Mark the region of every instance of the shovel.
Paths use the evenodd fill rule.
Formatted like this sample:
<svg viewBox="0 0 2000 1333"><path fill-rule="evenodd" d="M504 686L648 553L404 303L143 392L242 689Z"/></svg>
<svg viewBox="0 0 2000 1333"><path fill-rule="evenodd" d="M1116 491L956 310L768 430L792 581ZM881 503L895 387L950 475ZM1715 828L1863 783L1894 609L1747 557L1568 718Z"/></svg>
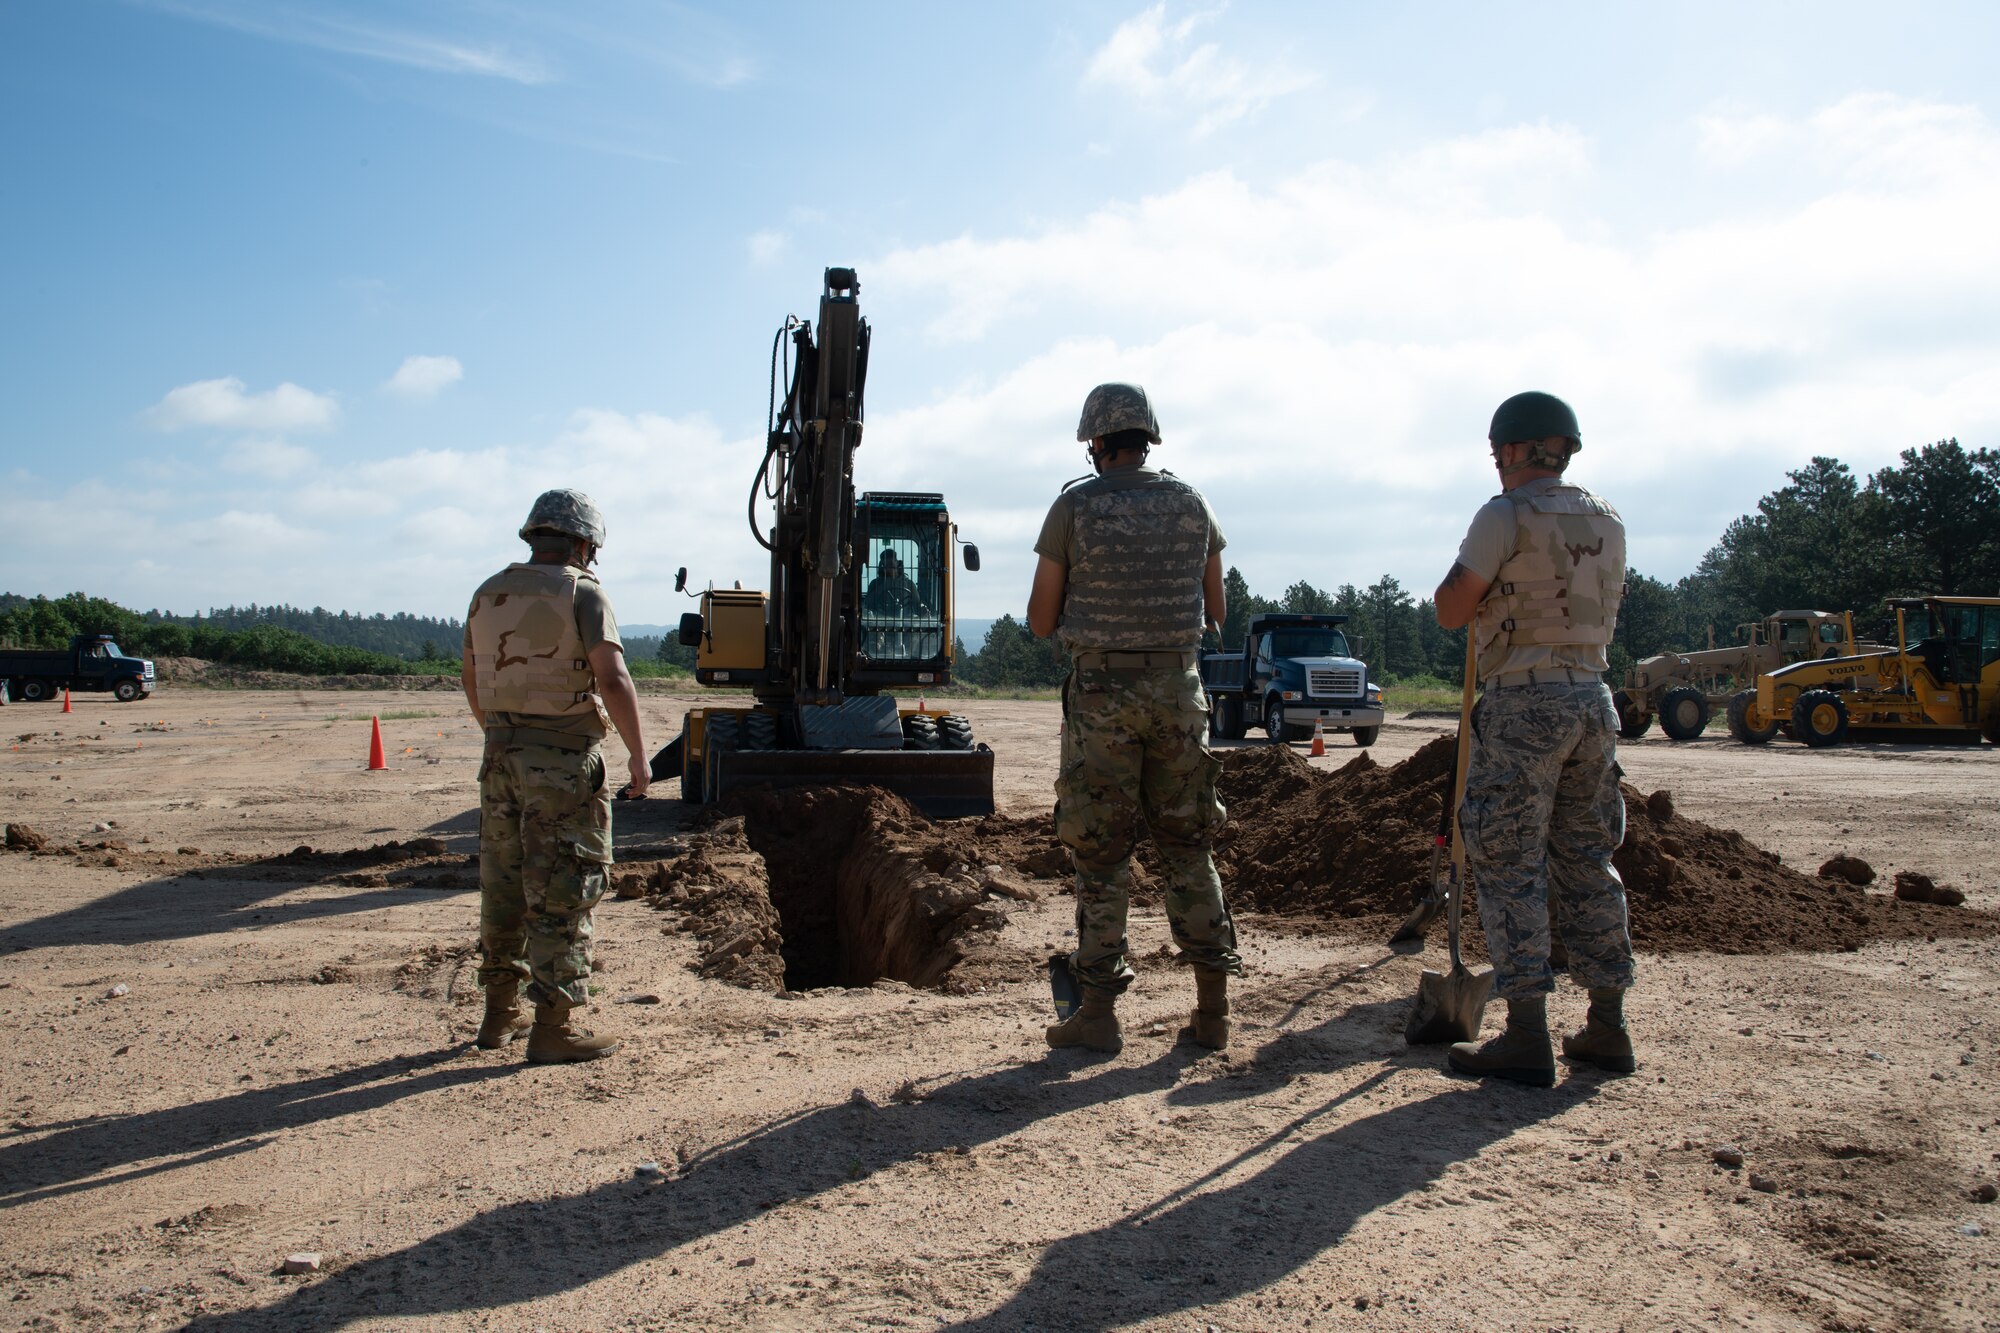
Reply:
<svg viewBox="0 0 2000 1333"><path fill-rule="evenodd" d="M1406 1026L1406 1043L1416 1045L1475 1040L1478 1034L1491 987L1492 971L1489 967L1474 971L1465 968L1460 951L1462 907L1469 880L1456 812L1469 759L1469 722L1475 678L1475 645L1469 628L1455 775L1445 806L1450 845L1449 881L1441 887L1447 905L1449 972L1423 971L1414 1007ZM1440 858L1434 845L1434 866ZM1432 900L1440 895L1434 886Z"/></svg>
<svg viewBox="0 0 2000 1333"><path fill-rule="evenodd" d="M1474 695L1473 673L1476 649L1473 642L1473 628L1468 625L1466 675L1462 690L1454 776L1441 807L1439 825L1434 839L1429 878L1430 888L1428 895L1418 901L1389 942L1389 947L1399 952L1419 952L1428 929L1445 907L1448 896L1447 883L1440 873L1453 826L1454 813L1468 760L1468 730Z"/></svg>

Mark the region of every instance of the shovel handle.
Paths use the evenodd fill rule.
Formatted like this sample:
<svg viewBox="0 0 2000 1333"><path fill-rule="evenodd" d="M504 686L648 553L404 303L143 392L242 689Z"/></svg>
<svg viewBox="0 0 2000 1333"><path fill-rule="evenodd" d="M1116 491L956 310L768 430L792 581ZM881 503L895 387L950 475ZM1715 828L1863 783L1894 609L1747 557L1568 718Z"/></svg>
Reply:
<svg viewBox="0 0 2000 1333"><path fill-rule="evenodd" d="M1448 832L1451 849L1451 889L1448 910L1448 945L1453 969L1462 967L1459 944L1462 900L1469 877L1466 871L1462 836L1456 815L1469 763L1470 722L1476 685L1476 646L1475 625L1468 626L1454 777L1445 805L1442 825Z"/></svg>

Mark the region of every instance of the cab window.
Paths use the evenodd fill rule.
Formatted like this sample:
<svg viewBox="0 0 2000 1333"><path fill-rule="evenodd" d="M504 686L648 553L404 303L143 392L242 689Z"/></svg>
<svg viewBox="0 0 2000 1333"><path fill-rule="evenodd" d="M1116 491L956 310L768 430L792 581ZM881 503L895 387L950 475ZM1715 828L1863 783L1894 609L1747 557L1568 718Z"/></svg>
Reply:
<svg viewBox="0 0 2000 1333"><path fill-rule="evenodd" d="M1819 628L1819 639L1822 644L1830 645L1839 644L1845 641L1842 626L1838 624L1829 622L1822 624Z"/></svg>

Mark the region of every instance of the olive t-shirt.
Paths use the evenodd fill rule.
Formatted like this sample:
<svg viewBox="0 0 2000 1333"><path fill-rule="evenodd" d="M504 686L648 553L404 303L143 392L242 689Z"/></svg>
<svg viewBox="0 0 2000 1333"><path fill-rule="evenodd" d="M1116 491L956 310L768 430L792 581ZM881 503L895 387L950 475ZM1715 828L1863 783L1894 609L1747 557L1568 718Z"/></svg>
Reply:
<svg viewBox="0 0 2000 1333"><path fill-rule="evenodd" d="M578 581L573 606L576 628L587 655L599 645L608 643L623 652L622 640L610 602L599 583ZM524 726L588 737L602 737L606 732L601 705L593 713L556 716L490 711L486 713L487 726ZM463 645L463 652L468 660L473 652L469 611Z"/></svg>

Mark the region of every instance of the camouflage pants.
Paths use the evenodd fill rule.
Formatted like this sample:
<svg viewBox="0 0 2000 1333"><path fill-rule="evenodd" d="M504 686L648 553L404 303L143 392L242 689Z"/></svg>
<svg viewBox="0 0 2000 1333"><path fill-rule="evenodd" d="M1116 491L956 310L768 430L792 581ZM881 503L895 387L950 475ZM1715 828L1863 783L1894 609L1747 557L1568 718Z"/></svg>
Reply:
<svg viewBox="0 0 2000 1333"><path fill-rule="evenodd" d="M480 774L481 984L527 979L527 992L536 1003L569 1006L587 1005L591 970L592 910L605 893L611 853L611 810L602 751L575 752L541 745L489 742Z"/></svg>
<svg viewBox="0 0 2000 1333"><path fill-rule="evenodd" d="M1495 972L1493 993L1504 999L1525 998L1552 991L1550 916L1554 906L1571 976L1582 986L1628 988L1634 976L1625 891L1610 859L1624 837L1625 814L1616 765L1616 718L1609 690L1601 684L1565 683L1491 689L1482 694L1474 713L1472 746L1460 818L1467 859Z"/></svg>
<svg viewBox="0 0 2000 1333"><path fill-rule="evenodd" d="M1078 946L1070 960L1079 983L1121 993L1132 981L1126 934L1132 856L1142 831L1149 829L1166 877L1165 905L1181 961L1241 973L1235 934L1209 848L1226 815L1215 793L1221 763L1206 746L1207 707L1196 670L1087 670L1074 671L1065 686L1065 724L1057 792L1057 833L1072 853L1076 872Z"/></svg>

